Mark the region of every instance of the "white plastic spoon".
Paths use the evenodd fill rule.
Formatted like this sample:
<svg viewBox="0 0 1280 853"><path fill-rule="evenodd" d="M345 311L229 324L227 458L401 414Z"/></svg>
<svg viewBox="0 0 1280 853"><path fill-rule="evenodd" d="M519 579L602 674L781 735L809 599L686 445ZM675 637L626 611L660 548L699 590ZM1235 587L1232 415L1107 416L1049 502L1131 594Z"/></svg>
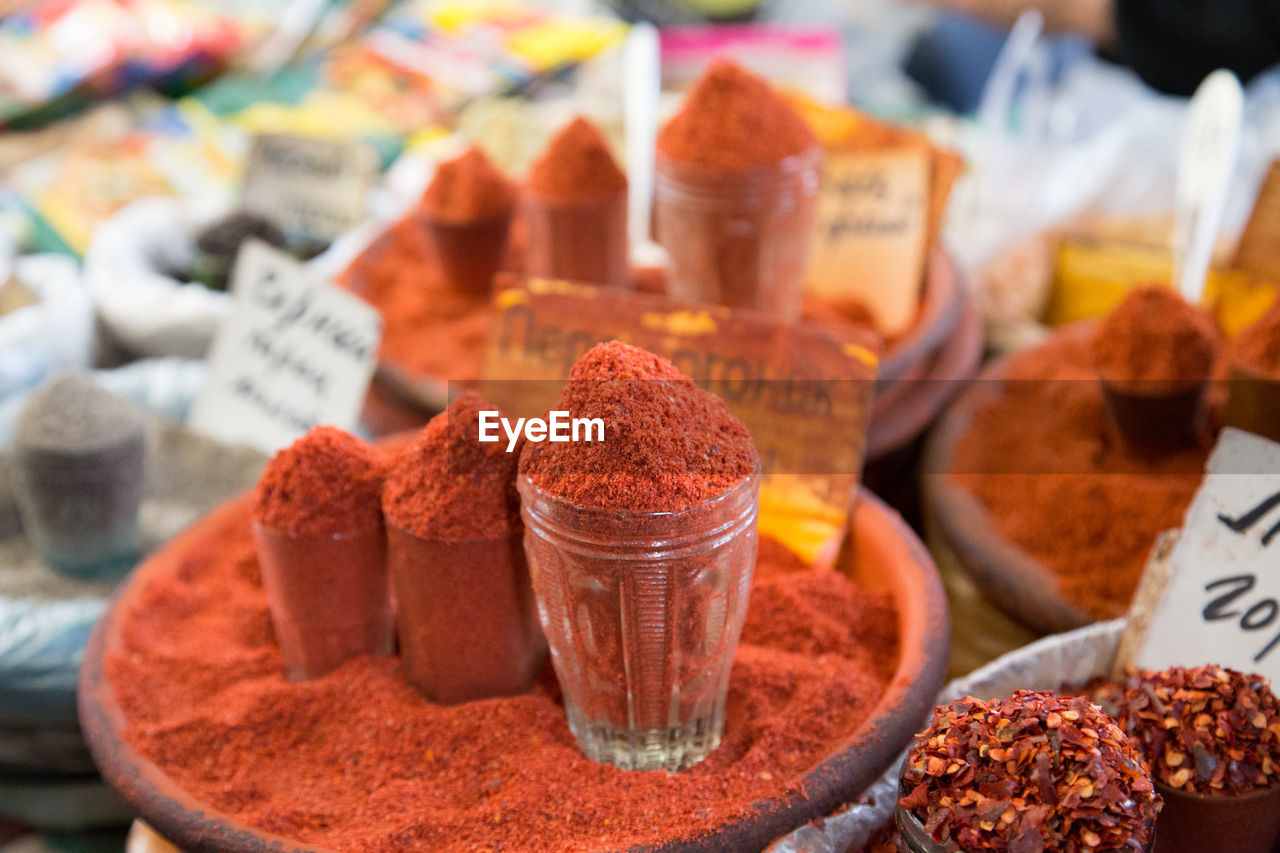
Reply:
<svg viewBox="0 0 1280 853"><path fill-rule="evenodd" d="M628 184L628 227L631 259L634 263L645 266L658 266L665 262L665 251L650 238L651 207L654 187L655 159L660 82L660 48L657 30L651 24L639 23L630 28L624 47L624 114L625 150Z"/></svg>

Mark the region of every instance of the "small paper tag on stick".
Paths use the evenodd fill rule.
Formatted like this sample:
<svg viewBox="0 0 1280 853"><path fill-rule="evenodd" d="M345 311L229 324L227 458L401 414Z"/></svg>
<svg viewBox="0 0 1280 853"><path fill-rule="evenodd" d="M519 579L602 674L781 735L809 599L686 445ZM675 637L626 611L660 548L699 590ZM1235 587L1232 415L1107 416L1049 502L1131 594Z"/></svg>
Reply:
<svg viewBox="0 0 1280 853"><path fill-rule="evenodd" d="M365 216L365 197L377 171L372 153L360 144L284 134L261 134L255 137L248 157L242 193L242 205L247 210L272 220L293 238L329 242L362 222Z"/></svg>
<svg viewBox="0 0 1280 853"><path fill-rule="evenodd" d="M354 430L376 363L383 324L377 311L359 299L316 276L292 258L256 240L246 243L239 253L232 277L232 311L217 334L210 353L208 376L190 417L191 428L222 441L249 444L269 453L292 442L315 425L328 424Z"/></svg>
<svg viewBox="0 0 1280 853"><path fill-rule="evenodd" d="M1246 672L1259 672L1280 684L1280 553L1280 445L1238 429L1224 429L1207 464L1205 479L1189 508L1180 535L1169 556L1169 580L1133 662L1143 669L1163 669L1176 665L1192 666L1212 663Z"/></svg>
<svg viewBox="0 0 1280 853"><path fill-rule="evenodd" d="M887 336L902 332L914 322L918 312L931 211L931 151L921 145L881 151L830 152L825 163L816 224L809 287L814 294L833 301L855 301L870 313L879 331Z"/></svg>
<svg viewBox="0 0 1280 853"><path fill-rule="evenodd" d="M1111 677L1116 680L1123 678L1125 671L1133 664L1157 609L1169 584L1171 556L1180 536L1180 531L1175 529L1162 532L1157 537L1148 557L1128 611L1125 629L1122 633L1111 672Z"/></svg>

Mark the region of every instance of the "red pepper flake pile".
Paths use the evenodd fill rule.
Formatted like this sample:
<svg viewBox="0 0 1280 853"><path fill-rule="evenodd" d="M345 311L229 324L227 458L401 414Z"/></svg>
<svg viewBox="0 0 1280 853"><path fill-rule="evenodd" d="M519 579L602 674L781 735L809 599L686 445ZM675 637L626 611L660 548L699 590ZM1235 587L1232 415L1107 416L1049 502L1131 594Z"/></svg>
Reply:
<svg viewBox="0 0 1280 853"><path fill-rule="evenodd" d="M587 120L577 117L554 136L540 157L531 165L527 183L530 192L541 199L562 203L573 203L591 201L615 195L626 190L627 182L625 175L616 163L601 132Z"/></svg>
<svg viewBox="0 0 1280 853"><path fill-rule="evenodd" d="M908 792L899 803L916 815L933 838L952 851L1007 851L1011 853L1143 849L1151 837L1160 805L1147 765L1114 720L1086 699L1062 697L1050 692L1018 691L1008 698L984 702L968 696L936 709L929 729L917 736L907 758L903 779Z"/></svg>
<svg viewBox="0 0 1280 853"><path fill-rule="evenodd" d="M713 63L690 91L680 112L659 132L658 145L660 152L674 160L739 170L772 165L818 146L817 137L802 115L765 81L731 62L722 60Z"/></svg>
<svg viewBox="0 0 1280 853"><path fill-rule="evenodd" d="M478 442L480 410L498 411L477 392L467 391L455 399L445 411L433 417L411 446L401 451L390 469L382 499L387 521L424 539L455 541L493 537L520 527L519 497L514 485L518 452L507 453L505 441L490 443Z"/></svg>
<svg viewBox="0 0 1280 853"><path fill-rule="evenodd" d="M1098 701L1114 702L1120 723L1144 752L1158 779L1171 788L1202 794L1235 795L1280 783L1280 703L1265 676L1243 673L1211 664L1196 668L1174 667L1164 671L1130 672L1124 684L1103 688Z"/></svg>
<svg viewBox="0 0 1280 853"><path fill-rule="evenodd" d="M1187 387L1210 377L1220 343L1220 336L1209 315L1203 310L1188 303L1172 287L1149 285L1131 290L1117 307L1102 321L1092 347L1094 365L1101 377L1116 388L1141 393L1155 393Z"/></svg>
<svg viewBox="0 0 1280 853"><path fill-rule="evenodd" d="M1280 299L1256 321L1244 329L1231 343L1232 361L1241 366L1252 370L1265 377L1272 379L1280 379Z"/></svg>
<svg viewBox="0 0 1280 853"><path fill-rule="evenodd" d="M640 513L678 512L721 495L751 475L758 464L758 455L747 428L731 414L723 400L702 389L667 360L639 348L615 341L594 346L573 366L553 408L569 412L572 418L603 418L604 441L527 444L520 460L520 471L546 492L579 507L627 510Z"/></svg>
<svg viewBox="0 0 1280 853"><path fill-rule="evenodd" d="M1133 456L1114 435L1096 374L1090 366L1088 335L1058 337L1013 359L997 395L977 406L970 428L957 444L951 478L983 502L996 530L1057 576L1059 594L1095 619L1114 618L1125 614L1154 538L1160 531L1180 526L1186 509L1201 481L1210 443L1192 447L1155 460Z"/></svg>
<svg viewBox="0 0 1280 853"><path fill-rule="evenodd" d="M432 216L440 221L456 223L469 223L498 217L511 211L516 197L516 189L477 147L473 146L456 158L440 163L423 197L423 207Z"/></svg>
<svg viewBox="0 0 1280 853"><path fill-rule="evenodd" d="M331 426L319 426L276 454L267 465L255 491L254 520L282 534L293 536L329 536L368 530L382 524L381 506L384 466L375 450L356 437Z"/></svg>
<svg viewBox="0 0 1280 853"><path fill-rule="evenodd" d="M889 682L862 662L869 656L898 661L897 631L848 639L832 633L816 657L742 639L731 676L723 744L704 761L683 774L629 772L587 760L575 745L551 670L529 694L447 707L428 702L406 682L394 657L358 657L316 681L287 683L260 582L245 508L199 530L188 552L148 583L121 618L122 647L107 658L107 676L120 703L127 742L191 797L254 828L343 853L502 850L584 853L695 838L714 827L753 815L760 801L794 793L806 772L837 750L864 724ZM844 618L884 626L891 603L845 580L836 606ZM761 577L791 576L803 591L807 574L788 556L780 566L759 566ZM814 592L800 592L808 607L827 606ZM751 609L770 598L752 591ZM772 542L761 554L778 554Z"/></svg>

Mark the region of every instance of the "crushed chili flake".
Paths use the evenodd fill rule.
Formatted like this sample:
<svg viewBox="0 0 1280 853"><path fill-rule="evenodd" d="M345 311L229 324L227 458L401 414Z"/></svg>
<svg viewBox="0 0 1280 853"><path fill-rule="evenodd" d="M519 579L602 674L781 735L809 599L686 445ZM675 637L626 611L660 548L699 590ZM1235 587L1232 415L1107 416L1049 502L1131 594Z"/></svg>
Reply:
<svg viewBox="0 0 1280 853"><path fill-rule="evenodd" d="M917 735L904 766L902 807L914 813L929 834L949 851L1073 851L1144 848L1152 835L1160 804L1146 763L1115 721L1086 699L1062 697L1050 692L1016 691L1011 697L985 702L968 696L936 709L929 729Z"/></svg>
<svg viewBox="0 0 1280 853"><path fill-rule="evenodd" d="M569 730L554 677L549 671L529 694L447 707L429 703L406 683L395 658L357 658L318 680L285 682L255 561L246 508L205 529L174 569L151 580L121 618L122 648L107 657L107 675L122 709L127 741L189 795L251 827L344 853L501 850L598 851L692 839L720 824L748 818L763 799L785 796L862 725L889 682L863 662L868 658L898 660L898 633L829 634L815 656L743 640L736 657L727 704L724 742L708 759L683 774L627 772L583 758ZM882 602L845 580L839 610L852 621L884 626ZM761 554L779 556L779 565L761 565L761 577L791 576L810 607L823 607L793 557L771 543Z"/></svg>
<svg viewBox="0 0 1280 853"><path fill-rule="evenodd" d="M1130 671L1124 683L1103 686L1095 694L1101 705L1114 708L1119 722L1144 752L1157 778L1172 788L1200 794L1235 795L1280 783L1280 703L1265 676L1240 672L1213 664L1194 668L1175 667L1162 671Z"/></svg>

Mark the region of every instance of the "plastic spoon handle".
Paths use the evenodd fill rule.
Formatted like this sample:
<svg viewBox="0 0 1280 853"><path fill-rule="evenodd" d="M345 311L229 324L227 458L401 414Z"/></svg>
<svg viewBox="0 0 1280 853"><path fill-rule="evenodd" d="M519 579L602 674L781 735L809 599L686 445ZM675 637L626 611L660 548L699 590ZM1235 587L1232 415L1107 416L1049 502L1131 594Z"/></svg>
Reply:
<svg viewBox="0 0 1280 853"><path fill-rule="evenodd" d="M1175 284L1184 298L1194 304L1200 301L1212 256L1214 244L1224 216L1226 200L1239 149L1243 104L1243 91L1238 80L1231 72L1221 69L1209 74L1197 89L1190 103L1181 145L1177 178L1174 234Z"/></svg>
<svg viewBox="0 0 1280 853"><path fill-rule="evenodd" d="M625 85L624 94L625 147L628 183L628 230L632 253L642 263L650 263L657 246L650 239L650 218L654 181L658 102L660 87L660 48L657 30L651 24L639 23L631 27L624 48Z"/></svg>

